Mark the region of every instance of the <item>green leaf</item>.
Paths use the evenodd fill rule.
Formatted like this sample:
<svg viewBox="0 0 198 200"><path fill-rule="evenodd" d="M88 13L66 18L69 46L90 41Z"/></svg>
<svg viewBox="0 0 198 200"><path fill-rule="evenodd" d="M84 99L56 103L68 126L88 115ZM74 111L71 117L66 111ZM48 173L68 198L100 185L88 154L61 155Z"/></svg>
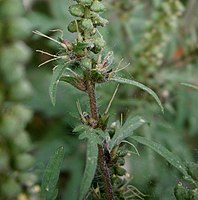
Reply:
<svg viewBox="0 0 198 200"><path fill-rule="evenodd" d="M113 137L110 142L110 150L112 150L112 148L116 145L118 145L124 140L131 136L132 136L134 130L135 130L141 126L146 123L146 121L140 117L138 116L134 117L130 116L129 117L123 126L117 129L116 130L116 131Z"/></svg>
<svg viewBox="0 0 198 200"><path fill-rule="evenodd" d="M190 87L194 89L197 89L198 91L198 86L187 83L181 83L182 85Z"/></svg>
<svg viewBox="0 0 198 200"><path fill-rule="evenodd" d="M42 186L41 184L42 193L44 196L46 200L55 200L58 193L58 189L56 187L58 180L62 163L62 162L64 158L64 149L63 147L59 147L56 151L51 157L44 172L44 174L42 178Z"/></svg>
<svg viewBox="0 0 198 200"><path fill-rule="evenodd" d="M126 84L133 85L149 93L156 101L160 107L163 113L164 113L164 109L160 100L155 92L146 86L141 83L140 83L136 81L123 78L119 77L114 77L110 79L110 80L120 83Z"/></svg>
<svg viewBox="0 0 198 200"><path fill-rule="evenodd" d="M88 130L88 126L83 124L81 124L77 126L73 129L73 132L77 132L75 133L80 132L81 132L81 133L87 130Z"/></svg>
<svg viewBox="0 0 198 200"><path fill-rule="evenodd" d="M76 46L75 44L73 50L76 52L83 50L87 47L88 47L89 44L87 43L77 42Z"/></svg>
<svg viewBox="0 0 198 200"><path fill-rule="evenodd" d="M57 86L62 75L65 69L65 65L61 64L63 65L58 65L53 69L53 73L49 88L49 92L52 104L55 105L56 100L56 96Z"/></svg>
<svg viewBox="0 0 198 200"><path fill-rule="evenodd" d="M84 82L80 79L73 77L69 75L63 75L62 77L61 75L60 81L66 82L70 84L78 89L79 89L83 91L87 90L86 89L85 85L84 87Z"/></svg>
<svg viewBox="0 0 198 200"><path fill-rule="evenodd" d="M172 165L176 168L183 174L185 179L190 181L194 183L194 182L190 176L188 174L186 170L186 166L185 165L178 156L174 154L160 144L153 141L149 140L144 137L138 136L132 136L131 138L137 141L137 142L149 147L150 148L156 152L164 158Z"/></svg>
<svg viewBox="0 0 198 200"><path fill-rule="evenodd" d="M87 145L87 148L86 163L85 169L81 183L80 189L79 200L83 200L88 191L91 186L92 181L94 177L97 165L98 155L98 137L95 133L90 131L89 134ZM88 133L87 131L86 133ZM83 136L82 138L84 138Z"/></svg>

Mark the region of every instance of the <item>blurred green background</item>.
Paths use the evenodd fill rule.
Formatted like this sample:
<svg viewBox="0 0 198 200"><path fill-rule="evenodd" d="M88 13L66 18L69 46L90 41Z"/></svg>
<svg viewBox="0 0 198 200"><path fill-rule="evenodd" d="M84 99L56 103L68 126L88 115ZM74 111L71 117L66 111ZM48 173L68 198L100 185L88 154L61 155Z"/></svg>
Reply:
<svg viewBox="0 0 198 200"><path fill-rule="evenodd" d="M58 39L62 33L50 31L51 30L60 29L64 31L63 39L72 40L76 37L67 31L67 26L72 18L67 9L73 0L0 0L0 200L24 200L28 199L35 200L42 199L39 195L41 179L44 167L51 154L61 145L65 147L66 153L59 182L59 195L57 199L77 200L79 186L85 163L85 144L78 140L78 136L71 131L80 121L75 102L80 99L84 110L88 112L87 97L70 86L63 83L59 85L58 90L56 107L52 106L48 93L48 89L54 63L50 63L39 68L36 66L51 58L43 54L37 53L38 49L55 54L59 51L56 44L46 39L33 34L32 30L37 30L54 38ZM165 108L164 116L158 107L150 96L138 89L125 86L120 87L111 109L112 116L111 121L119 119L122 112L125 120L129 113L140 115L151 124L142 128L136 133L160 143L184 160L198 162L198 111L197 107L198 97L198 92L181 84L183 82L198 85L198 0L184 0L180 1L166 0L105 0L107 11L104 15L109 21L109 25L99 30L107 43L106 51L114 51L113 65L117 66L119 62L123 59L122 65L130 64L125 70L124 76L134 79L148 86L158 94ZM127 158L127 167L131 174L131 183L147 196L146 199L161 200L170 200L174 199L173 191L174 187L182 178L181 174L173 168L164 160L151 150L133 142L139 152L140 156L133 154ZM99 108L104 111L116 85L108 84L97 87Z"/></svg>

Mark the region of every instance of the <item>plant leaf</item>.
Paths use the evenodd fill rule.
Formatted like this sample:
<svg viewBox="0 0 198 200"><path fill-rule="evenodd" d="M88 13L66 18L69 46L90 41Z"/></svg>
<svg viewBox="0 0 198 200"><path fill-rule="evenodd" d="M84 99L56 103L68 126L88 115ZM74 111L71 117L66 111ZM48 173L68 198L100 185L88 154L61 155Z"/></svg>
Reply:
<svg viewBox="0 0 198 200"><path fill-rule="evenodd" d="M79 200L83 200L88 191L90 187L95 174L96 169L97 165L98 153L98 137L95 133L90 131L89 134L87 145L87 148L86 163L85 169L81 183L80 190Z"/></svg>
<svg viewBox="0 0 198 200"><path fill-rule="evenodd" d="M110 80L120 83L126 84L133 85L149 93L156 101L160 107L163 113L164 113L164 109L160 100L155 92L151 89L141 83L140 83L136 81L123 78L119 77L112 77L114 78L110 78Z"/></svg>
<svg viewBox="0 0 198 200"><path fill-rule="evenodd" d="M42 192L46 200L55 200L58 193L58 189L56 187L58 180L60 172L62 162L64 158L64 149L61 145L51 157L44 172L42 179L42 187L41 185Z"/></svg>
<svg viewBox="0 0 198 200"><path fill-rule="evenodd" d="M52 78L50 83L49 90L50 98L53 105L55 106L56 98L56 96L57 86L62 75L65 69L65 65L61 64L63 65L57 65L55 68L54 66Z"/></svg>
<svg viewBox="0 0 198 200"><path fill-rule="evenodd" d="M190 181L194 183L193 179L189 176L186 170L186 166L185 165L178 156L174 154L160 144L153 141L149 140L144 137L138 136L132 136L131 138L137 141L137 142L149 147L150 148L156 152L164 158L172 165L176 168L183 174L185 179Z"/></svg>
<svg viewBox="0 0 198 200"><path fill-rule="evenodd" d="M187 83L181 83L182 85L190 87L194 89L197 89L198 91L198 86Z"/></svg>
<svg viewBox="0 0 198 200"><path fill-rule="evenodd" d="M113 137L110 142L110 150L112 150L112 149L115 145L119 145L122 141L126 139L132 135L134 130L135 130L141 126L146 123L146 121L140 117L138 116L135 117L129 116L127 120L123 126L116 130L116 131Z"/></svg>
<svg viewBox="0 0 198 200"><path fill-rule="evenodd" d="M63 75L62 77L61 75L60 81L66 82L70 84L78 89L82 90L80 91L85 91L86 89L86 88L83 81L80 79L67 75Z"/></svg>

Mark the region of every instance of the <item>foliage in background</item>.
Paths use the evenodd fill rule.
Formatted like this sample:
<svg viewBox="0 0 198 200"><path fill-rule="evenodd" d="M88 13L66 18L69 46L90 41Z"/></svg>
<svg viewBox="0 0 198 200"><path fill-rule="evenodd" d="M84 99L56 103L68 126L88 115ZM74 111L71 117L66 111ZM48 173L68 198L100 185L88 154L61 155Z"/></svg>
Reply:
<svg viewBox="0 0 198 200"><path fill-rule="evenodd" d="M33 148L29 134L26 130L26 126L31 120L33 112L28 107L24 105L23 101L30 97L32 93L32 88L29 82L26 78L25 65L32 54L30 49L23 40L30 34L31 28L30 22L24 17L24 9L21 1L3 0L0 3L0 75L1 79L0 80L0 198L4 200L23 199L39 200L40 185L36 185L37 181L37 176L31 169L34 164L34 158L30 153Z"/></svg>
<svg viewBox="0 0 198 200"><path fill-rule="evenodd" d="M161 23L154 23L157 18L163 10L161 10L162 4L168 4L163 8L171 10L169 2L164 0L134 1L110 0L105 3L108 9L112 9L106 15L110 22L108 30L101 31L109 49L113 49L115 61L117 64L123 57L126 64L130 61L131 65L127 68L135 79L140 80L145 84L157 91L165 107L165 113L164 117L160 116L159 111L149 98L137 89L120 86L117 97L112 105L112 113L127 113L132 109L133 115L141 115L149 121L151 125L141 128L141 135L153 140L165 146L171 151L178 155L182 160L191 161L197 161L197 134L198 130L197 123L198 116L196 111L198 95L197 92L180 84L181 82L190 83L196 86L198 77L197 64L197 0L187 1L185 0L181 1L184 9L181 16L176 19L177 28L170 28L160 34L164 35L162 39L169 37L165 44L160 50L164 56L160 57L161 63L158 67L154 66L146 67L143 70L139 65L140 61L134 52L139 52L141 42L146 34L152 34L150 26L155 26L159 31L158 24L161 28ZM34 115L28 128L34 143L34 151L37 163L43 162L47 161L51 154L59 146L64 146L66 154L61 173L61 179L58 186L60 191L58 199L65 199L68 195L73 200L77 199L77 191L81 179L84 160L85 145L77 141L77 135L71 133L71 131L78 121L78 116L75 103L75 99L80 98L83 110L87 110L86 103L87 99L83 97L69 86L67 86L67 92L61 84L57 94L57 100L59 104L52 108L48 94L48 88L52 70L48 67L40 69L35 69L40 63L50 58L39 54L34 54L28 65L28 77L31 82L34 89L33 97L28 104L34 111ZM138 145L140 157L135 155L127 159L127 166L131 169L133 177L132 184L148 195L145 199L175 199L173 195L173 189L177 182L181 180L179 174L168 164L150 150ZM49 32L49 29L63 29L65 26L65 33L64 38L71 40L74 36L67 31L66 23L67 25L71 18L67 10L72 1L59 0L43 1L37 0L27 7L27 11L28 17L34 27L44 33L58 38L59 35L53 32ZM34 50L38 49L47 50L54 53L57 46L52 43L37 37L33 36L33 38L26 41ZM111 97L111 93L113 86L108 85L98 88L99 93L98 98L101 109L105 105ZM162 40L149 41L153 45L148 47L151 51L156 46L161 45ZM176 16L177 9L167 16L167 23L171 23L170 16ZM0 28L1 44L5 37L4 29ZM115 114L110 121L116 121L119 116ZM123 20L116 15L123 15Z"/></svg>

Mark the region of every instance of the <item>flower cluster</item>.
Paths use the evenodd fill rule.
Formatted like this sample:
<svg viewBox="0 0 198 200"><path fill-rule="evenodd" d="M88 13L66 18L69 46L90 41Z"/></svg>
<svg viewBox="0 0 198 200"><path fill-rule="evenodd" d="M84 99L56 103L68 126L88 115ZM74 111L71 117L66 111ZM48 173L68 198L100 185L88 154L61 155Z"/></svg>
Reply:
<svg viewBox="0 0 198 200"><path fill-rule="evenodd" d="M30 49L25 44L22 40L28 36L31 26L28 20L23 17L24 11L21 1L15 0L0 0L0 52L1 50L0 59L0 106L0 195L1 199L30 199L30 197L34 200L37 196L39 187L35 185L38 177L32 172L28 172L28 169L32 167L34 163L34 158L29 152L32 148L32 144L29 135L25 129L32 116L32 111L22 104L21 102L29 97L32 93L32 89L30 84L26 78L25 73L24 65L30 57L31 53Z"/></svg>
<svg viewBox="0 0 198 200"><path fill-rule="evenodd" d="M146 31L144 35L143 36L140 46L140 48L135 48L137 49L135 53L136 57L140 58L137 64L138 67L143 69L147 69L148 73L152 73L156 66L160 66L162 64L163 58L163 48L166 44L169 38L167 32L169 32L175 29L178 23L179 16L183 13L183 7L179 0L167 0L157 6L157 10L153 15L151 21L148 22L148 26Z"/></svg>

